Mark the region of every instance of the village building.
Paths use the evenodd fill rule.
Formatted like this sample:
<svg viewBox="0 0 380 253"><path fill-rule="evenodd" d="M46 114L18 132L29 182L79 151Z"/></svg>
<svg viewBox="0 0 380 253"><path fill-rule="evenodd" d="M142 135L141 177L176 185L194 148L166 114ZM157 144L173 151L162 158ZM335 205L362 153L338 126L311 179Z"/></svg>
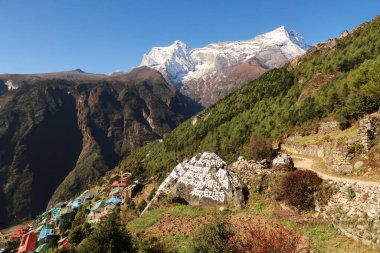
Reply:
<svg viewBox="0 0 380 253"><path fill-rule="evenodd" d="M60 202L54 205L56 206L53 207L58 208L63 208L67 206L67 202Z"/></svg>
<svg viewBox="0 0 380 253"><path fill-rule="evenodd" d="M122 187L116 187L112 189L109 195L111 198L115 198L122 199L122 195L123 189Z"/></svg>
<svg viewBox="0 0 380 253"><path fill-rule="evenodd" d="M16 239L20 239L21 238L26 234L29 232L29 228L27 227L23 227L25 228L21 228L14 231L12 233L9 237L10 240Z"/></svg>
<svg viewBox="0 0 380 253"><path fill-rule="evenodd" d="M111 187L126 187L126 183L124 182L118 181L114 181L111 185Z"/></svg>
<svg viewBox="0 0 380 253"><path fill-rule="evenodd" d="M106 202L103 200L97 200L99 201L95 202L94 206L91 207L89 215L87 217L87 221L90 223L95 223L99 222L102 217L104 216L103 207L104 207Z"/></svg>
<svg viewBox="0 0 380 253"><path fill-rule="evenodd" d="M82 200L81 199L77 199L75 200L71 203L71 207L73 208L77 208L82 205Z"/></svg>
<svg viewBox="0 0 380 253"><path fill-rule="evenodd" d="M23 235L18 249L18 253L33 253L36 247L37 237L37 236L35 233L31 232Z"/></svg>
<svg viewBox="0 0 380 253"><path fill-rule="evenodd" d="M61 239L58 242L58 249L67 249L71 247L71 245L68 239L68 237L65 237Z"/></svg>
<svg viewBox="0 0 380 253"><path fill-rule="evenodd" d="M129 186L128 185L126 199L130 199L135 197L139 192L141 192L144 186L144 185L140 183L138 181L133 184Z"/></svg>
<svg viewBox="0 0 380 253"><path fill-rule="evenodd" d="M35 251L37 253L44 253L48 252L48 247L47 243L42 243L44 244L40 244Z"/></svg>
<svg viewBox="0 0 380 253"><path fill-rule="evenodd" d="M90 191L89 190L85 190L80 196L79 199L83 200L82 201L82 202L86 200L90 200L94 198L94 194Z"/></svg>
<svg viewBox="0 0 380 253"><path fill-rule="evenodd" d="M116 198L112 198L108 200L107 200L103 209L103 214L104 216L111 212L113 209L120 205L122 201L120 199Z"/></svg>
<svg viewBox="0 0 380 253"><path fill-rule="evenodd" d="M132 173L128 172L124 173L121 175L121 182L126 182L132 177Z"/></svg>
<svg viewBox="0 0 380 253"><path fill-rule="evenodd" d="M52 238L53 236L53 229L49 229L45 228L44 229L43 228L39 234L38 239L38 243L41 244L45 243L47 239Z"/></svg>

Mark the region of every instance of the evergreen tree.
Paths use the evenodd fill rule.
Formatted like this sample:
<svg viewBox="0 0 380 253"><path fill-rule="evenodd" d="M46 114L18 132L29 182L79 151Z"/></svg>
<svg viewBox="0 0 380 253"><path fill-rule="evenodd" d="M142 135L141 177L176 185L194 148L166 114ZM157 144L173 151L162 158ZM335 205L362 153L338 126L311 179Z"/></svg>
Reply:
<svg viewBox="0 0 380 253"><path fill-rule="evenodd" d="M77 250L82 253L120 253L124 252L127 253L135 251L132 245L131 238L127 230L121 221L119 211L120 210L116 209L111 213L103 220L99 223L86 240L84 240L82 244L80 244Z"/></svg>

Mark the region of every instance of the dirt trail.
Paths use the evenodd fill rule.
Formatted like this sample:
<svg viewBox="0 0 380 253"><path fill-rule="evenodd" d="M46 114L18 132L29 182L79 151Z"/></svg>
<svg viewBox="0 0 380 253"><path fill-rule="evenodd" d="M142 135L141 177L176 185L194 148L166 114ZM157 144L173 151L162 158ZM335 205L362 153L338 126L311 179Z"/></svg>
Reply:
<svg viewBox="0 0 380 253"><path fill-rule="evenodd" d="M380 182L369 181L365 180L348 178L330 175L327 174L322 172L317 169L318 166L315 165L316 161L319 158L315 158L291 154L293 155L291 155L294 160L295 167L299 168L300 169L306 169L311 170L317 173L321 178L326 179L332 180L337 182L341 182L356 183L359 185L380 187Z"/></svg>

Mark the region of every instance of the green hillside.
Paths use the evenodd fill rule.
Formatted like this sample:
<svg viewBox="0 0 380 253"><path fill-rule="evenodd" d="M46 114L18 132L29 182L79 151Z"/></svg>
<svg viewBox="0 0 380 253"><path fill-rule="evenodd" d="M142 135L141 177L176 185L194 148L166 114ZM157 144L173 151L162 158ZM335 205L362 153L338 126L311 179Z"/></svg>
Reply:
<svg viewBox="0 0 380 253"><path fill-rule="evenodd" d="M316 122L325 117L332 117L338 120L342 129L346 128L364 114L377 111L380 105L380 16L370 22L366 23L355 29L352 34L338 40L333 40L313 48L302 58L296 60L282 68L269 71L260 78L251 82L193 118L180 125L161 142L155 142L137 150L121 163L121 168L132 170L137 177L147 177L156 176L161 177L179 161L198 152L207 151L214 151L229 162L241 155L246 153L246 145L253 136L260 136L268 140L280 140L290 134L296 132L304 134L314 131L317 126Z"/></svg>

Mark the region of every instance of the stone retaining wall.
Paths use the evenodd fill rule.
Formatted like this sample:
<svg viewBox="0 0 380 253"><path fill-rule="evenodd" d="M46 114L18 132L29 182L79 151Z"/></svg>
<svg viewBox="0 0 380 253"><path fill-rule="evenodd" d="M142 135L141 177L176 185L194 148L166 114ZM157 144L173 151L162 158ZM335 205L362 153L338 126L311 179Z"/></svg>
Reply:
<svg viewBox="0 0 380 253"><path fill-rule="evenodd" d="M359 121L360 125L359 132L360 139L365 151L367 152L371 148L373 144L373 140L375 139L378 134L378 130L380 127L380 112L379 112L372 114L365 117Z"/></svg>
<svg viewBox="0 0 380 253"><path fill-rule="evenodd" d="M289 141L282 145L282 149L289 153L308 156L317 157L321 158L327 166L341 174L347 174L351 172L353 168L351 161L354 156L354 152L353 145L356 140L348 140L342 143L337 141L324 143L320 145L299 145L291 144Z"/></svg>
<svg viewBox="0 0 380 253"><path fill-rule="evenodd" d="M323 207L316 206L316 210L326 219L332 222L333 225L345 235L360 241L368 245L371 245L380 250L380 188L375 186L369 186L359 185L355 183L339 183L330 181L331 184L335 184L337 191L330 199L327 205Z"/></svg>

